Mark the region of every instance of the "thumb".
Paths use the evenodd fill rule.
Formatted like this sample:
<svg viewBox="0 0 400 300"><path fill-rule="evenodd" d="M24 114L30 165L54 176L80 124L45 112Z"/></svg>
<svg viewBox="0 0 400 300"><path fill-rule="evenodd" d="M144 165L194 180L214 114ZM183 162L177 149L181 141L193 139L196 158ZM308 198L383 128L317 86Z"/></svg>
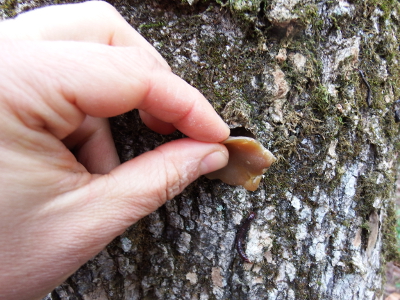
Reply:
<svg viewBox="0 0 400 300"><path fill-rule="evenodd" d="M92 175L88 173L78 173L62 182L75 182L78 177L80 182L90 180L87 184L59 195L53 201L49 201L39 209L34 210L32 218L36 226L29 224L20 228L15 235L14 244L24 239L25 245L20 249L29 249L29 255L23 258L30 270L40 270L29 277L22 275L26 273L25 268L17 268L12 274L12 281L17 283L21 286L28 286L32 282L36 282L36 294L43 294L64 280L84 263L96 254L128 227L153 211L180 192L190 183L203 174L211 172L225 166L228 160L228 151L222 144L199 142L188 138L171 142L163 145L115 168L108 175ZM31 299L26 287L23 291L25 297L16 296L10 299ZM16 285L10 285L6 291L10 291L10 296L17 289ZM13 252L9 257L14 258L19 254ZM23 239L22 234L26 234L29 238ZM5 250L13 248L12 244Z"/></svg>
<svg viewBox="0 0 400 300"><path fill-rule="evenodd" d="M101 232L105 234L104 238L106 243L138 220L154 211L168 200L178 194L189 184L202 175L224 167L227 163L229 154L225 146L217 143L205 143L186 138L167 143L117 167L109 174L99 177L86 186L82 188L80 198L87 199L85 203L84 214L80 220L85 224L93 224L92 228L86 228L90 231L94 230L96 237ZM94 216L98 216L97 223L92 220L85 222L85 216Z"/></svg>

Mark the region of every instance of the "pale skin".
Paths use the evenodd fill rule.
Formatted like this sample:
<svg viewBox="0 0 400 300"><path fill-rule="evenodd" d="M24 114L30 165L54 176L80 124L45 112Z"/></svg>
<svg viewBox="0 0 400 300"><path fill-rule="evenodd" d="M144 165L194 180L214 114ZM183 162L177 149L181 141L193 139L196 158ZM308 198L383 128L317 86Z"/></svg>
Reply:
<svg viewBox="0 0 400 300"><path fill-rule="evenodd" d="M25 13L14 19L0 22L0 267L0 299L41 299L128 227L155 210L177 194L201 175L214 171L226 165L228 158L227 149L219 143L228 137L229 130L200 92L172 73L166 61L108 4L101 2L90 2L81 4L56 6ZM120 165L106 118L134 109L139 109L142 119L152 130L166 134L178 129L189 137L163 145L132 160ZM71 148L78 149L75 155L70 152Z"/></svg>

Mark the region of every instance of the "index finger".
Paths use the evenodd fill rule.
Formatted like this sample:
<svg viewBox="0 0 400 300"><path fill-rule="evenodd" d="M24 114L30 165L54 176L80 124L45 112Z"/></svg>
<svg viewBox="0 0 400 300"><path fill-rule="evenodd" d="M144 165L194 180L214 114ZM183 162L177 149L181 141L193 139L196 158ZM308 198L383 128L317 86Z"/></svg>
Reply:
<svg viewBox="0 0 400 300"><path fill-rule="evenodd" d="M7 71L0 75L0 82L3 92L0 103L8 105L14 114L29 119L21 121L25 124L34 124L35 130L49 131L59 139L63 139L74 131L82 122L83 114L99 117L112 117L136 108L143 110L158 119L171 124L188 136L199 141L212 142L221 142L229 136L229 128L218 115L210 104L199 91L165 68L149 53L138 47L113 47L91 43L50 42L4 41L0 46L0 65ZM18 95L18 101L12 98L13 93ZM20 83L26 84L21 89Z"/></svg>
<svg viewBox="0 0 400 300"><path fill-rule="evenodd" d="M168 64L151 44L146 41L138 32L131 27L112 5L101 1L90 1L77 4L69 4L49 6L20 14L15 18L0 22L0 39L46 40L51 41L59 40L80 41L92 42L115 46L134 46L143 48L150 53L166 68L170 68Z"/></svg>

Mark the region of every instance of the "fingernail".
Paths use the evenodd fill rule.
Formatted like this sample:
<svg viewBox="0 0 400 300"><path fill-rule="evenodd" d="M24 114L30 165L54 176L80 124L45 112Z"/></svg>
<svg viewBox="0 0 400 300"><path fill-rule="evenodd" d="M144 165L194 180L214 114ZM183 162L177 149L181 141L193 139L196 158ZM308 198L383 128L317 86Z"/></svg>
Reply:
<svg viewBox="0 0 400 300"><path fill-rule="evenodd" d="M200 174L203 175L217 170L222 168L227 165L228 159L228 155L220 151L216 151L204 157L200 164Z"/></svg>

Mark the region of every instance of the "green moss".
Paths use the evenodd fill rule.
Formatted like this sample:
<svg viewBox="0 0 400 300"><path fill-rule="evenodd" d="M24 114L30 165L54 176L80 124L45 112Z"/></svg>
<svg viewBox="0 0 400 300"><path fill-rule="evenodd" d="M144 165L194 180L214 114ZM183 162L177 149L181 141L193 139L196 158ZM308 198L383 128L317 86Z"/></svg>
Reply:
<svg viewBox="0 0 400 300"><path fill-rule="evenodd" d="M141 24L138 29L141 30L147 28L155 28L162 27L166 25L163 21L160 21L160 22L144 24Z"/></svg>
<svg viewBox="0 0 400 300"><path fill-rule="evenodd" d="M311 91L311 101L310 101L321 114L325 115L328 109L332 107L331 97L326 87L320 83Z"/></svg>
<svg viewBox="0 0 400 300"><path fill-rule="evenodd" d="M258 11L262 2L264 1L260 0L230 0L229 3L230 7L234 10L238 12L248 11L253 13L257 14Z"/></svg>
<svg viewBox="0 0 400 300"><path fill-rule="evenodd" d="M0 9L4 12L7 17L14 17L16 14L15 10L18 3L18 0L4 0L2 4L0 4Z"/></svg>
<svg viewBox="0 0 400 300"><path fill-rule="evenodd" d="M398 263L400 262L400 246L398 230L399 230L399 217L396 213L395 208L393 203L390 203L387 212L386 222L383 225L382 229L382 233L384 237L383 244L383 256L386 262L394 261Z"/></svg>
<svg viewBox="0 0 400 300"><path fill-rule="evenodd" d="M294 13L299 17L299 20L302 25L305 26L312 23L314 26L315 24L317 29L322 27L322 22L319 17L318 14L318 10L317 5L313 4L309 4L305 5L302 5L294 9ZM319 19L320 21L317 20Z"/></svg>

